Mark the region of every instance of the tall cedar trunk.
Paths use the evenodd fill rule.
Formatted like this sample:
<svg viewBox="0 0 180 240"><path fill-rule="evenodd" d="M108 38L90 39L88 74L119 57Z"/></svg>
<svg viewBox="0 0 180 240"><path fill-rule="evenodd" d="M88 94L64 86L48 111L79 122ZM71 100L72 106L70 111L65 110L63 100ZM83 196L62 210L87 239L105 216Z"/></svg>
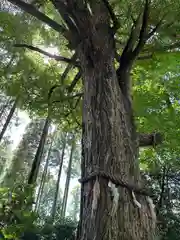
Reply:
<svg viewBox="0 0 180 240"><path fill-rule="evenodd" d="M132 115L130 95L124 95L118 81L114 64L114 49L109 26L108 14L104 6L97 1L92 4L91 8L94 14L93 17L94 24L92 28L88 27L88 37L81 44L79 51L79 56L83 72L84 88L83 111L83 153L82 176L88 177L92 173L97 170L102 171L112 176L118 176L122 181L131 183L137 185L140 181L137 157L138 150L136 138L136 133ZM141 205L140 209L132 199L132 192L124 187L118 186L113 194L114 198L112 198L112 192L113 188L109 188L110 179L98 176L96 180L90 179L86 182L82 183L80 235L79 239L84 240L147 240L152 240L154 237L154 214L152 211L152 205L150 208L145 196L134 194L137 200ZM124 63L121 75L121 80L130 80L130 74Z"/></svg>
<svg viewBox="0 0 180 240"><path fill-rule="evenodd" d="M61 216L63 220L65 217L66 210L68 197L69 189L71 174L72 169L72 165L73 155L75 147L74 138L72 142L72 143L70 156L68 166L66 180L64 193L62 205Z"/></svg>
<svg viewBox="0 0 180 240"><path fill-rule="evenodd" d="M11 120L16 109L18 101L18 99L17 97L13 104L13 106L12 106L10 111L7 117L5 124L4 124L2 129L0 133L0 142L1 142L4 135Z"/></svg>
<svg viewBox="0 0 180 240"><path fill-rule="evenodd" d="M35 210L37 211L39 207L41 200L43 192L46 179L47 172L49 163L50 155L51 155L52 147L54 140L55 132L51 142L48 152L48 153L45 164L42 176L41 181L38 192L36 203Z"/></svg>
<svg viewBox="0 0 180 240"><path fill-rule="evenodd" d="M55 217L57 204L58 192L59 194L60 181L62 169L65 152L66 146L66 140L67 134L65 134L63 141L62 151L61 156L59 163L59 167L58 176L56 184L56 187L54 199L52 208L52 212L51 217L53 223Z"/></svg>
<svg viewBox="0 0 180 240"><path fill-rule="evenodd" d="M50 116L47 116L42 133L40 141L36 153L32 166L31 171L29 175L28 182L28 184L32 184L36 183L37 178L39 170L40 165L43 152L45 143L47 138L48 132L51 122L50 118L48 117Z"/></svg>

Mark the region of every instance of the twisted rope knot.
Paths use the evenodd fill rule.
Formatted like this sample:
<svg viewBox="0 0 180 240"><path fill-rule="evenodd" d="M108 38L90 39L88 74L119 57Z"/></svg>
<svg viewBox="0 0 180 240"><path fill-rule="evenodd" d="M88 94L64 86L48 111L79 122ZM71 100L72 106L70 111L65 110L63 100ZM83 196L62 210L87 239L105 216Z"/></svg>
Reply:
<svg viewBox="0 0 180 240"><path fill-rule="evenodd" d="M137 194L147 196L151 196L147 189L142 188L138 186L136 186L125 181L120 178L119 176L108 173L104 171L100 170L101 171L95 171L91 173L87 176L80 179L79 180L80 183L85 183L91 180L93 180L97 177L105 178L105 179L109 180L114 184L117 186L120 186L127 189L132 192L132 191L136 193Z"/></svg>

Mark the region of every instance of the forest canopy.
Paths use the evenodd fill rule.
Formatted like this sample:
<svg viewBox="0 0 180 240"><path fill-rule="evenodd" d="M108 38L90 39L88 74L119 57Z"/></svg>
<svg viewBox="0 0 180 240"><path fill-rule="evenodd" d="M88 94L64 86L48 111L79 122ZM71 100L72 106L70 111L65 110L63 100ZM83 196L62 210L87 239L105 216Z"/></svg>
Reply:
<svg viewBox="0 0 180 240"><path fill-rule="evenodd" d="M106 240L115 239L130 240L179 239L180 219L180 175L179 155L180 151L180 73L180 34L180 2L172 0L137 0L133 1L101 0L94 1L50 0L0 0L0 7L0 187L0 236L4 239L61 239Z"/></svg>

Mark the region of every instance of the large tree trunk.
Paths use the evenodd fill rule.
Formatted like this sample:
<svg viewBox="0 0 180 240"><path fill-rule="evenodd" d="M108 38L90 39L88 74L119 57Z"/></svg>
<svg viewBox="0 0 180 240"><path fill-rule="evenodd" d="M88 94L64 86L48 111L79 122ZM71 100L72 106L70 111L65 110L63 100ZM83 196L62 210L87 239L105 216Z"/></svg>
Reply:
<svg viewBox="0 0 180 240"><path fill-rule="evenodd" d="M50 116L47 116L42 133L40 141L36 153L32 166L31 171L29 175L28 182L28 184L32 184L36 183L37 178L39 170L40 165L43 152L45 143L47 138L48 132L51 122L50 118L48 117Z"/></svg>
<svg viewBox="0 0 180 240"><path fill-rule="evenodd" d="M119 85L114 64L114 50L108 22L107 12L101 4L95 2L93 12L97 16L94 16L94 26L88 29L89 33L88 38L81 43L81 47L79 51L79 56L83 72L84 84L83 117L83 134L82 195L81 218L80 235L79 239L86 240L151 240L154 238L155 220L155 216L150 198L137 193L137 191L130 188L126 182L137 187L140 186L140 179L138 161L138 143L133 119L130 93L123 90ZM124 63L120 75L121 81L129 81L130 75L129 70ZM116 187L112 182L119 182Z"/></svg>
<svg viewBox="0 0 180 240"><path fill-rule="evenodd" d="M67 135L65 132L65 135L63 137L63 141L62 150L61 157L59 163L59 167L58 176L56 184L56 188L55 192L54 201L53 203L51 217L53 223L55 217L57 205L58 194L59 194L60 181L62 170L63 163L64 159L65 151L66 147Z"/></svg>
<svg viewBox="0 0 180 240"><path fill-rule="evenodd" d="M65 217L66 210L68 197L70 182L72 168L73 152L74 154L75 144L74 139L72 139L71 151L70 154L68 166L66 180L65 186L63 200L62 205L61 216L63 220Z"/></svg>
<svg viewBox="0 0 180 240"><path fill-rule="evenodd" d="M12 106L8 115L5 123L0 133L0 142L1 142L4 135L11 120L16 109L17 103L18 103L18 99L17 97L13 104L13 106Z"/></svg>
<svg viewBox="0 0 180 240"><path fill-rule="evenodd" d="M109 53L103 54L95 63L93 68L85 67L84 84L83 123L85 127L83 138L83 144L84 156L83 160L85 164L84 170L84 177L88 177L94 172L101 171L106 173L110 177L106 177L97 176L96 181L91 179L83 184L83 207L81 231L81 239L105 240L115 239L132 240L151 240L153 232L151 214L149 211L148 205L144 196L137 195L136 197L141 204L141 209L132 202L131 191L127 188L123 188L120 186L116 189L117 193L114 197L114 202L111 198L111 192L109 191L108 184L115 176L119 177L121 181L128 182L135 185L139 184L139 172L137 158L137 143L133 135L133 122L131 122L128 114L125 110L123 98L121 91L119 87L113 62L112 49L109 49Z"/></svg>

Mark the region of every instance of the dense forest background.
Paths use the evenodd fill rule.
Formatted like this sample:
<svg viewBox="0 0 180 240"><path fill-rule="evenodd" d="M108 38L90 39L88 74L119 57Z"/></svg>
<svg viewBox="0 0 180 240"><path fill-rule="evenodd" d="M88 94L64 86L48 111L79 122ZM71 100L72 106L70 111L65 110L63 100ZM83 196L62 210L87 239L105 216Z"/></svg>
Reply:
<svg viewBox="0 0 180 240"><path fill-rule="evenodd" d="M80 184L78 180L81 175L80 169L81 161L81 110L82 85L79 72L72 67L70 59L71 54L63 37L39 21L8 2L1 0L0 5L0 236L5 239L35 239L40 237L44 239L72 239L78 224L80 207ZM131 74L133 79L133 104L137 126L140 133L161 133L163 137L163 144L146 147L141 147L139 156L142 175L153 194L153 200L156 207L158 228L161 238L165 240L179 240L180 228L180 97L180 76L179 72L180 60L180 53L178 48L165 54L160 48L155 55L141 57L136 63ZM49 3L39 7L43 12L57 21L62 21ZM177 37L179 28L172 32ZM168 43L168 39L164 38L164 47Z"/></svg>

